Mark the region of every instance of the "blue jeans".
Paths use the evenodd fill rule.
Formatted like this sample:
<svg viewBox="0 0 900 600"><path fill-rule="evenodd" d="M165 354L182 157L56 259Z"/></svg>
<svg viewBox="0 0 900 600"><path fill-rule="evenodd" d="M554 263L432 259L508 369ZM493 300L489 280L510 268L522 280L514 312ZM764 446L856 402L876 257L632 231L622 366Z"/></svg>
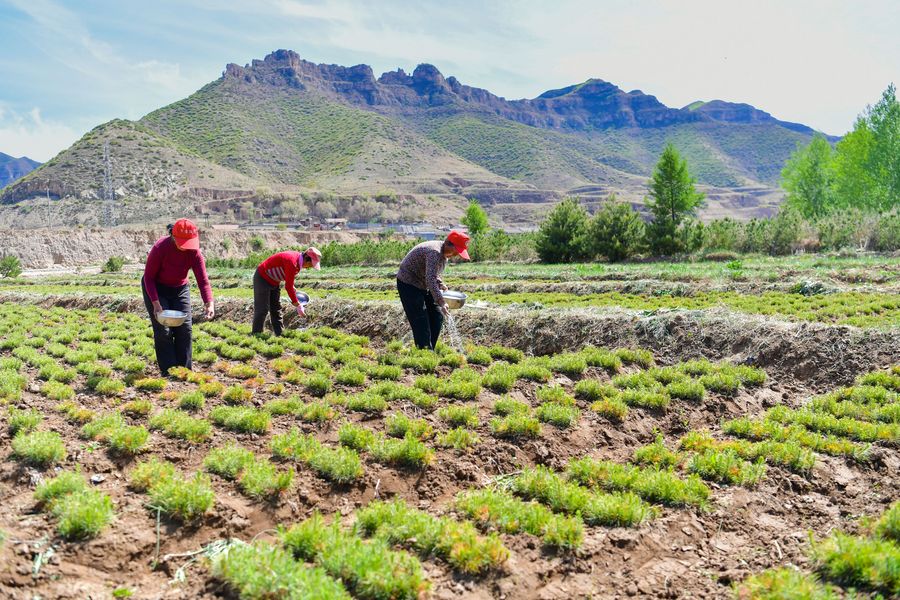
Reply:
<svg viewBox="0 0 900 600"><path fill-rule="evenodd" d="M164 310L176 310L188 314L187 318L181 326L175 327L165 327L156 320L152 303L148 295L142 277L141 284L144 302L149 314L153 330L157 361L160 371L163 376L167 375L170 367L177 366L183 366L191 370L192 364L192 330L191 307L189 284L176 287L167 286L157 283L158 300Z"/></svg>
<svg viewBox="0 0 900 600"><path fill-rule="evenodd" d="M434 349L439 337L443 322L443 316L429 292L397 280L397 287L403 309L410 324L416 346L421 349Z"/></svg>

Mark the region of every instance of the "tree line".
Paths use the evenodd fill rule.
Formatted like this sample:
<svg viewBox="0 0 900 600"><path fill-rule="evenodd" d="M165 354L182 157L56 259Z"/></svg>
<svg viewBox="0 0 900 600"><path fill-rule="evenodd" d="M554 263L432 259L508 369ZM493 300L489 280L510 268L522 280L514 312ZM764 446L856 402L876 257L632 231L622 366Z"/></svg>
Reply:
<svg viewBox="0 0 900 600"><path fill-rule="evenodd" d="M672 144L666 146L652 174L645 204L650 215L647 221L629 204L618 201L614 194L592 218L576 199L564 199L546 217L535 236L535 249L541 261L553 263L573 262L601 257L613 262L639 255L668 256L714 251L784 255L799 250L835 250L849 247L880 251L900 250L900 107L892 84L876 105L867 107L857 120L852 131L833 147L823 135L817 133L807 146L798 148L787 161L782 172L782 185L786 192L786 201L774 217L741 222L727 217L704 224L697 219L697 211L704 203L704 195L697 190L686 163Z"/></svg>

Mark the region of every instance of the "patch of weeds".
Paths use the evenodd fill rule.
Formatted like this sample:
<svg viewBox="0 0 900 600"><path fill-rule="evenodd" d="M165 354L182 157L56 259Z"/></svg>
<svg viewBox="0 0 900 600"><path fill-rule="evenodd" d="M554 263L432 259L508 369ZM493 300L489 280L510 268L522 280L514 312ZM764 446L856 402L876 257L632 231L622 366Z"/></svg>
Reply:
<svg viewBox="0 0 900 600"><path fill-rule="evenodd" d="M442 408L437 411L437 417L453 426L477 427L480 423L477 414L477 407L469 406L450 405Z"/></svg>
<svg viewBox="0 0 900 600"><path fill-rule="evenodd" d="M163 391L166 387L168 383L164 378L144 378L142 379L138 379L134 381L133 386L137 389L142 391L159 392Z"/></svg>
<svg viewBox="0 0 900 600"><path fill-rule="evenodd" d="M526 414L511 414L501 418L495 418L490 421L490 427L494 435L498 437L511 439L532 438L539 437L541 432L541 426L538 419Z"/></svg>
<svg viewBox="0 0 900 600"><path fill-rule="evenodd" d="M290 487L295 474L292 468L285 471L278 471L270 461L266 459L255 458L249 462L238 476L238 484L243 493L253 498L264 498L279 495Z"/></svg>
<svg viewBox="0 0 900 600"><path fill-rule="evenodd" d="M344 367L337 372L335 376L335 383L350 386L361 386L365 384L366 373L359 369L351 367Z"/></svg>
<svg viewBox="0 0 900 600"><path fill-rule="evenodd" d="M228 430L246 433L264 433L268 430L271 416L268 412L247 407L217 406L210 412L209 417L212 422Z"/></svg>
<svg viewBox="0 0 900 600"><path fill-rule="evenodd" d="M332 388L332 381L326 376L319 373L314 373L307 376L304 380L302 384L305 390L310 394L316 397L324 397Z"/></svg>
<svg viewBox="0 0 900 600"><path fill-rule="evenodd" d="M689 401L698 402L703 400L706 390L701 382L690 380L684 380L682 381L674 381L666 385L666 392L670 397Z"/></svg>
<svg viewBox="0 0 900 600"><path fill-rule="evenodd" d="M736 597L749 600L784 600L788 599L807 600L838 600L843 597L830 587L822 584L815 575L803 573L791 567L782 567L775 569L771 569L749 576L745 580L734 586Z"/></svg>
<svg viewBox="0 0 900 600"><path fill-rule="evenodd" d="M582 375L587 368L587 364L584 358L578 353L561 353L550 358L548 366L553 372L561 373L570 377L578 377Z"/></svg>
<svg viewBox="0 0 900 600"><path fill-rule="evenodd" d="M445 517L434 517L425 512L409 507L402 499L390 502L374 501L357 513L356 528L364 534L382 540L389 545L411 546L423 557L437 555L447 561L456 572L476 574L497 568L505 562L510 554L496 534L486 537L480 536L472 524Z"/></svg>
<svg viewBox="0 0 900 600"><path fill-rule="evenodd" d="M705 388L714 392L726 395L733 395L737 392L741 385L741 380L735 375L724 372L715 372L699 377L699 383Z"/></svg>
<svg viewBox="0 0 900 600"><path fill-rule="evenodd" d="M383 541L376 539L366 542L355 535L342 531L338 522L327 525L319 514L315 513L312 517L287 529L279 529L279 536L284 546L300 559L313 562L331 575L341 579L354 596L367 600L389 599L404 600L418 600L428 590L428 584L424 577L421 564L416 558L405 552L391 550Z"/></svg>
<svg viewBox="0 0 900 600"><path fill-rule="evenodd" d="M213 559L211 566L213 577L223 581L243 600L270 600L276 598L307 598L319 600L351 600L350 596L340 582L330 577L320 568L309 568L297 562L288 550L259 541L252 543L233 546Z"/></svg>
<svg viewBox="0 0 900 600"><path fill-rule="evenodd" d="M519 401L509 397L502 397L495 402L493 408L494 413L502 416L516 414L522 414L527 415L531 413L531 408L527 403Z"/></svg>
<svg viewBox="0 0 900 600"><path fill-rule="evenodd" d="M423 419L413 419L402 413L395 413L388 416L385 420L385 431L388 436L400 438L404 437L409 433L421 440L430 438L434 433L431 425Z"/></svg>
<svg viewBox="0 0 900 600"><path fill-rule="evenodd" d="M250 463L255 459L254 454L250 451L233 443L229 443L224 446L212 449L207 455L202 464L206 470L230 480L236 479L239 473Z"/></svg>
<svg viewBox="0 0 900 600"><path fill-rule="evenodd" d="M662 435L658 435L652 444L646 445L635 450L633 459L636 464L651 465L661 469L674 467L682 461L681 455L666 448Z"/></svg>
<svg viewBox="0 0 900 600"><path fill-rule="evenodd" d="M858 586L865 589L881 591L895 598L900 592L900 546L889 540L851 536L841 532L835 532L827 539L813 544L811 555L819 571L827 578L848 586Z"/></svg>
<svg viewBox="0 0 900 600"><path fill-rule="evenodd" d="M696 476L690 476L685 479L678 478L672 471L653 467L643 468L606 461L601 461L587 457L570 461L566 470L566 475L570 480L590 488L598 488L609 491L627 491L634 492L646 501L674 506L683 506L687 505L704 506L711 490Z"/></svg>
<svg viewBox="0 0 900 600"><path fill-rule="evenodd" d="M14 407L9 407L7 417L7 424L11 435L15 436L18 432L27 433L33 431L40 425L43 420L43 416L41 412L33 408L24 410L18 409Z"/></svg>
<svg viewBox="0 0 900 600"><path fill-rule="evenodd" d="M618 372L621 368L623 363L622 360L616 353L606 349L590 346L583 349L580 353L585 362L590 367L602 368L612 373Z"/></svg>
<svg viewBox="0 0 900 600"><path fill-rule="evenodd" d="M648 350L643 349L619 348L614 350L614 354L625 364L633 364L645 368L651 368L655 363L652 353Z"/></svg>
<svg viewBox="0 0 900 600"><path fill-rule="evenodd" d="M565 429L571 427L578 419L580 412L576 407L555 402L546 402L536 409L535 414L541 422L548 423L560 428Z"/></svg>
<svg viewBox="0 0 900 600"><path fill-rule="evenodd" d="M457 427L440 434L437 437L436 442L440 447L451 448L459 452L468 452L472 447L480 442L479 436L474 432L463 427Z"/></svg>
<svg viewBox="0 0 900 600"><path fill-rule="evenodd" d="M565 391L564 387L557 385L539 387L536 391L536 397L538 401L545 403L553 403L566 406L575 406L575 399Z"/></svg>
<svg viewBox="0 0 900 600"><path fill-rule="evenodd" d="M196 444L209 438L211 431L211 426L209 422L203 419L195 418L182 411L174 409L165 409L150 417L149 424L150 430L161 430L168 437L183 439Z"/></svg>
<svg viewBox="0 0 900 600"><path fill-rule="evenodd" d="M687 467L690 472L695 473L704 479L732 485L753 486L759 482L765 474L766 468L763 458L754 463L741 459L737 453L732 449L719 450L715 449L708 449L693 455Z"/></svg>
<svg viewBox="0 0 900 600"><path fill-rule="evenodd" d="M386 464L412 468L423 468L432 462L435 454L420 440L408 433L403 439L379 438L370 446L369 450L372 456L376 461Z"/></svg>
<svg viewBox="0 0 900 600"><path fill-rule="evenodd" d="M285 459L296 460L305 463L323 478L338 483L350 483L362 475L363 469L358 453L353 449L344 447L332 448L322 445L312 434L303 435L295 427L289 433L273 436L271 446L274 456ZM358 449L368 448L367 444Z"/></svg>
<svg viewBox="0 0 900 600"><path fill-rule="evenodd" d="M178 403L179 408L190 411L194 411L202 409L205 405L205 396L200 391L184 392L179 398Z"/></svg>
<svg viewBox="0 0 900 600"><path fill-rule="evenodd" d="M68 540L83 540L95 537L112 521L115 515L111 498L95 490L88 489L63 496L52 504L51 511L57 521L57 529L61 536Z"/></svg>
<svg viewBox="0 0 900 600"><path fill-rule="evenodd" d="M173 476L159 480L151 485L148 490L151 507L159 509L164 514L184 522L192 522L203 516L212 506L215 500L215 494L211 487L209 477L200 473L195 474L193 478L187 479L177 473Z"/></svg>
<svg viewBox="0 0 900 600"><path fill-rule="evenodd" d="M578 514L587 524L614 526L635 526L652 517L654 513L652 507L643 501L634 493L622 493L597 494L581 486L567 482L562 476L542 466L526 470L512 480L511 487L516 494L547 504L552 510L574 515Z"/></svg>
<svg viewBox="0 0 900 600"><path fill-rule="evenodd" d="M13 455L25 463L39 467L47 467L63 461L67 455L65 445L59 433L48 431L34 431L29 433L20 433L13 438L12 443Z"/></svg>
<svg viewBox="0 0 900 600"><path fill-rule="evenodd" d="M515 497L504 491L489 489L462 491L456 498L455 507L483 527L488 526L505 533L515 533L524 532L540 537L545 545L566 549L575 549L581 546L583 539L583 523L579 517L557 515L543 505L533 501L524 501Z"/></svg>
<svg viewBox="0 0 900 600"><path fill-rule="evenodd" d="M343 446L360 451L367 451L370 446L374 443L377 437L374 431L351 423L345 423L339 429L338 433L339 443Z"/></svg>
<svg viewBox="0 0 900 600"><path fill-rule="evenodd" d="M227 388L222 397L227 404L236 405L240 405L249 402L253 395L252 391L239 385L234 385Z"/></svg>
<svg viewBox="0 0 900 600"><path fill-rule="evenodd" d="M482 378L482 384L487 388L496 393L505 393L511 390L517 378L517 369L507 363L501 363L492 364L485 372Z"/></svg>
<svg viewBox="0 0 900 600"><path fill-rule="evenodd" d="M575 385L574 390L575 396L580 399L588 401L595 401L615 397L620 393L614 386L592 379L585 379L580 381Z"/></svg>
<svg viewBox="0 0 900 600"><path fill-rule="evenodd" d="M218 397L224 394L226 387L224 384L218 381L207 381L199 384L197 391L205 397L208 398Z"/></svg>

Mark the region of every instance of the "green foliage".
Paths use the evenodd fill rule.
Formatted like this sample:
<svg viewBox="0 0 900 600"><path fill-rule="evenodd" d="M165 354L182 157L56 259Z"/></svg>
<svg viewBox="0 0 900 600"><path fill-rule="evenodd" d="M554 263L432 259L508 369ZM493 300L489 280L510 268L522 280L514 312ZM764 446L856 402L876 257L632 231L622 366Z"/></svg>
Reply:
<svg viewBox="0 0 900 600"><path fill-rule="evenodd" d="M23 410L13 407L9 407L7 415L7 422L11 435L15 436L19 432L27 433L36 429L43 420L43 414L34 408Z"/></svg>
<svg viewBox="0 0 900 600"><path fill-rule="evenodd" d="M194 521L203 516L213 506L215 499L215 492L211 489L209 477L198 472L193 478L186 479L177 472L174 476L158 480L149 487L150 504L152 508L160 509L162 513L186 523Z"/></svg>
<svg viewBox="0 0 900 600"><path fill-rule="evenodd" d="M321 568L309 568L293 559L289 551L258 540L252 544L236 544L214 558L211 565L213 576L223 581L244 600L259 600L305 598L320 600L350 600L350 596L341 583L331 578Z"/></svg>
<svg viewBox="0 0 900 600"><path fill-rule="evenodd" d="M587 523L593 525L622 526L635 526L652 517L653 509L633 493L618 493L602 494L594 493L584 487L568 482L558 474L543 466L530 469L526 469L512 480L511 487L519 495L540 501L555 511L574 515L578 514Z"/></svg>
<svg viewBox="0 0 900 600"><path fill-rule="evenodd" d="M820 583L814 575L806 574L790 567L783 567L775 569L771 569L752 575L735 586L737 598L751 600L782 600L786 599L807 600L839 600L842 596L831 588Z"/></svg>
<svg viewBox="0 0 900 600"><path fill-rule="evenodd" d="M412 468L423 468L432 462L435 454L425 444L408 432L402 440L388 438L376 439L369 449L373 458L378 462Z"/></svg>
<svg viewBox="0 0 900 600"><path fill-rule="evenodd" d="M101 268L101 272L108 273L116 273L121 272L124 265L126 261L124 257L120 256L110 256Z"/></svg>
<svg viewBox="0 0 900 600"><path fill-rule="evenodd" d="M323 478L338 483L349 483L362 475L363 470L359 455L352 448L367 449L374 439L374 433L369 440L361 440L362 436L355 437L351 440L348 430L342 427L339 434L341 443L352 447L350 448L330 448L322 445L312 434L304 436L296 429L292 429L289 433L273 436L271 445L274 456L304 462Z"/></svg>
<svg viewBox="0 0 900 600"><path fill-rule="evenodd" d="M535 248L541 261L549 263L565 263L574 262L586 257L585 242L588 219L585 209L573 198L566 198L555 206L540 225L535 241Z"/></svg>
<svg viewBox="0 0 900 600"><path fill-rule="evenodd" d="M461 492L456 498L456 507L481 526L490 526L507 533L516 533L523 531L542 538L543 543L548 546L566 549L574 549L579 547L583 540L583 523L578 516L563 516L555 514L548 508L534 501L523 501L503 491L488 488Z"/></svg>
<svg viewBox="0 0 900 600"><path fill-rule="evenodd" d="M517 439L522 438L535 438L541 435L541 426L539 420L527 414L510 414L501 418L495 418L490 421L490 427L492 432L497 436L503 438Z"/></svg>
<svg viewBox="0 0 900 600"><path fill-rule="evenodd" d="M691 476L686 479L679 478L671 471L653 467L644 469L628 465L624 465L608 461L600 461L587 457L570 461L566 471L567 478L589 488L599 488L609 491L633 491L646 501L674 506L689 505L704 506L711 491L697 476Z"/></svg>
<svg viewBox="0 0 900 600"><path fill-rule="evenodd" d="M694 225L692 220L696 215L696 211L703 203L704 195L695 189L694 180L688 171L686 160L682 159L673 145L668 144L662 154L651 179L649 197L646 203L654 218L647 228L647 240L652 253L659 255L669 255L692 251L697 247L693 234Z"/></svg>
<svg viewBox="0 0 900 600"><path fill-rule="evenodd" d="M67 455L65 445L59 433L47 431L34 431L30 433L19 433L12 439L12 448L14 456L26 463L40 467L47 467L63 461Z"/></svg>
<svg viewBox="0 0 900 600"><path fill-rule="evenodd" d="M438 435L436 441L439 446L447 448L452 448L460 452L468 451L473 446L479 443L480 439L478 435L472 431L463 427L457 427Z"/></svg>
<svg viewBox="0 0 900 600"><path fill-rule="evenodd" d="M489 228L487 215L480 205L477 200L471 199L465 213L460 222L467 227L469 235L473 238L486 234Z"/></svg>
<svg viewBox="0 0 900 600"><path fill-rule="evenodd" d="M46 480L37 487L34 494L34 498L42 505L52 505L55 501L64 496L70 494L83 491L89 489L87 483L80 472L62 471L54 477Z"/></svg>
<svg viewBox="0 0 900 600"><path fill-rule="evenodd" d="M471 406L448 405L438 410L437 417L453 426L478 427L479 421L477 414L477 407Z"/></svg>
<svg viewBox="0 0 900 600"><path fill-rule="evenodd" d="M420 562L408 553L390 550L386 543L377 538L366 542L356 536L343 532L337 521L327 526L319 514L315 513L312 517L287 529L280 529L279 535L285 547L300 559L313 562L334 577L340 578L355 597L367 600L389 599L404 600L416 600L429 589Z"/></svg>
<svg viewBox="0 0 900 600"><path fill-rule="evenodd" d="M681 456L677 453L673 452L666 447L662 436L658 435L652 444L646 445L635 450L634 455L634 462L640 464L654 466L658 468L668 468L673 467L681 462Z"/></svg>
<svg viewBox="0 0 900 600"><path fill-rule="evenodd" d="M834 181L833 150L830 144L822 134L816 133L807 146L797 149L786 162L782 174L782 186L786 192L786 203L797 210L806 218L820 217L834 208Z"/></svg>
<svg viewBox="0 0 900 600"><path fill-rule="evenodd" d="M212 422L226 429L246 433L264 433L268 430L271 416L268 412L247 407L217 406L210 412L209 417Z"/></svg>
<svg viewBox="0 0 900 600"><path fill-rule="evenodd" d="M19 258L13 255L6 255L0 258L0 277L7 278L15 278L22 274L21 264Z"/></svg>
<svg viewBox="0 0 900 600"><path fill-rule="evenodd" d="M385 430L388 436L401 438L405 437L408 433L419 439L429 439L433 434L433 428L423 419L413 419L402 413L396 413L388 416L385 420Z"/></svg>
<svg viewBox="0 0 900 600"><path fill-rule="evenodd" d="M167 436L186 440L193 443L197 443L205 440L209 437L211 430L210 423L202 419L193 418L185 412L173 409L165 409L150 417L149 424L150 430L162 430Z"/></svg>
<svg viewBox="0 0 900 600"><path fill-rule="evenodd" d="M851 536L841 532L835 532L829 538L813 545L812 556L818 567L825 577L840 583L883 592L895 598L900 592L900 546L891 541L874 538L866 538Z"/></svg>
<svg viewBox="0 0 900 600"><path fill-rule="evenodd" d="M716 449L707 449L693 456L688 465L688 470L708 480L734 485L753 486L765 475L766 469L763 458L753 463L741 459L735 450L731 449L720 450Z"/></svg>
<svg viewBox="0 0 900 600"><path fill-rule="evenodd" d="M424 557L435 554L448 561L455 571L470 574L476 574L497 568L508 558L509 553L496 534L486 537L479 536L472 524L444 517L434 517L425 512L411 508L402 499L390 502L374 501L357 513L356 529L368 536L373 536L391 545L410 545Z"/></svg>
<svg viewBox="0 0 900 600"><path fill-rule="evenodd" d="M579 410L573 406L563 404L555 402L546 402L538 407L535 413L538 419L543 422L551 424L563 429L571 427L577 420L580 414Z"/></svg>
<svg viewBox="0 0 900 600"><path fill-rule="evenodd" d="M205 396L199 391L194 391L181 394L178 403L179 408L192 411L202 409L205 405Z"/></svg>
<svg viewBox="0 0 900 600"><path fill-rule="evenodd" d="M603 256L610 262L618 262L629 258L640 252L644 247L645 227L643 220L630 204L618 201L613 193L591 220L587 228L587 238L586 243L590 254Z"/></svg>
<svg viewBox="0 0 900 600"><path fill-rule="evenodd" d="M61 536L68 540L82 540L96 537L113 519L115 515L111 498L95 490L88 489L64 495L52 504L51 512L58 521L57 529Z"/></svg>

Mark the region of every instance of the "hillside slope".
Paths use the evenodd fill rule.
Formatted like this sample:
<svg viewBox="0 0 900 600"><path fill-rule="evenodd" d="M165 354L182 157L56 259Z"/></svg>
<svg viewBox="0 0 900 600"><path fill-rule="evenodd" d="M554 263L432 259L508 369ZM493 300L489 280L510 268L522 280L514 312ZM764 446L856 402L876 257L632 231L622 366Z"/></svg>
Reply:
<svg viewBox="0 0 900 600"><path fill-rule="evenodd" d="M31 172L42 164L25 156L17 158L0 152L0 189Z"/></svg>
<svg viewBox="0 0 900 600"><path fill-rule="evenodd" d="M710 197L704 214L742 218L772 213L780 198L777 181L786 157L815 133L809 126L781 121L754 106L713 100L672 109L639 90L626 92L599 78L541 94L535 98L511 101L444 76L432 65L419 65L411 75L399 70L376 77L370 67L313 64L286 49L246 65L228 64L222 77L182 100L154 111L137 122L116 120L97 128L31 175L24 177L0 193L0 202L27 217L31 200L41 191L38 181L50 180L51 197L67 199L60 206L60 219L94 206L103 195L103 144L109 140L114 186L125 201L121 212L151 219L193 203L195 211L215 217L236 212L240 204L255 203L263 213L271 212L279 202L302 196L312 211L320 198L357 202L367 198L390 198L396 203L416 206L422 216L448 223L459 217L466 199L475 197L507 222L534 222L553 199L576 194L590 204L602 201L611 191L638 205L646 193L646 182L666 142L675 144Z"/></svg>

